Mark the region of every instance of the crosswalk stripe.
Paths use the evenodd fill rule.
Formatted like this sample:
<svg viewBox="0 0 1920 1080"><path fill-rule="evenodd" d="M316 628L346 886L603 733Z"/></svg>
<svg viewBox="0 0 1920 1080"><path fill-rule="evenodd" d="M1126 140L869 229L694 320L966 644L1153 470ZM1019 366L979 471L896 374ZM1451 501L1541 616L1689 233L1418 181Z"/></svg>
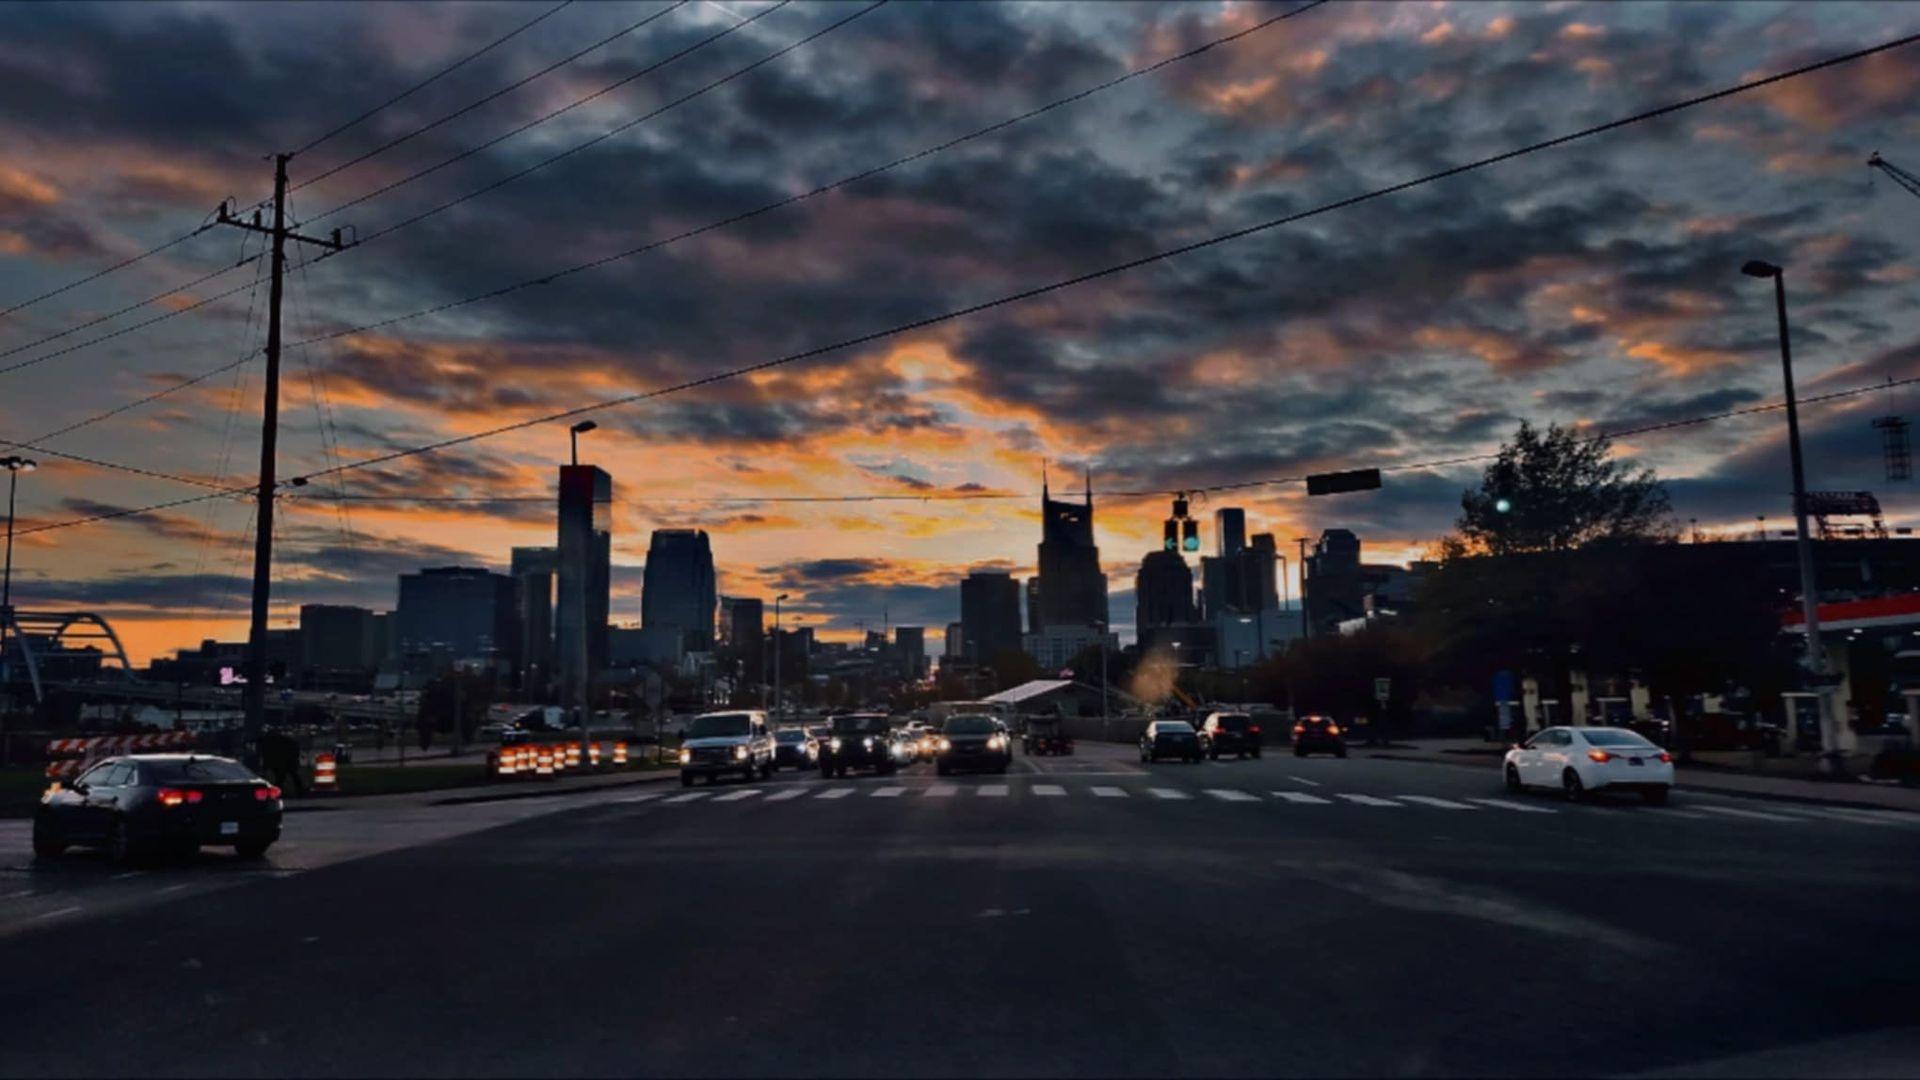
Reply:
<svg viewBox="0 0 1920 1080"><path fill-rule="evenodd" d="M959 789L951 785L941 785L929 788L925 793L927 797L948 797L956 795Z"/></svg>
<svg viewBox="0 0 1920 1080"><path fill-rule="evenodd" d="M1859 808L1834 808L1825 812L1833 814L1844 814L1862 820L1871 820L1893 825L1920 826L1920 815L1908 812Z"/></svg>
<svg viewBox="0 0 1920 1080"><path fill-rule="evenodd" d="M1255 802L1260 801L1258 797L1239 790L1229 789L1206 789L1207 794L1218 800L1232 802Z"/></svg>
<svg viewBox="0 0 1920 1080"><path fill-rule="evenodd" d="M1554 814L1557 810L1543 807L1531 806L1505 799L1479 798L1473 798L1468 801L1481 805L1523 813Z"/></svg>
<svg viewBox="0 0 1920 1080"><path fill-rule="evenodd" d="M1274 795L1291 803L1300 804L1317 804L1324 805L1329 803L1328 799L1305 793L1285 791L1275 791Z"/></svg>
<svg viewBox="0 0 1920 1080"><path fill-rule="evenodd" d="M1063 786L1051 784L1035 784L1031 789L1036 796L1062 797L1067 795L1067 790Z"/></svg>
<svg viewBox="0 0 1920 1080"><path fill-rule="evenodd" d="M849 796L854 793L854 789L850 787L841 787L837 788L831 788L820 792L816 797L819 799L837 799Z"/></svg>
<svg viewBox="0 0 1920 1080"><path fill-rule="evenodd" d="M663 793L657 792L646 793L612 800L616 804L631 804L644 802L662 797Z"/></svg>
<svg viewBox="0 0 1920 1080"><path fill-rule="evenodd" d="M898 797L904 793L906 788L898 786L881 787L873 792L871 797L880 798L891 798Z"/></svg>
<svg viewBox="0 0 1920 1080"><path fill-rule="evenodd" d="M1451 810L1477 810L1477 807L1464 803L1437 797L1416 795L1400 795L1399 800Z"/></svg>
<svg viewBox="0 0 1920 1080"><path fill-rule="evenodd" d="M1683 810L1667 807L1647 807L1645 811L1659 816L1676 817L1694 820L1705 820L1709 816L1695 811Z"/></svg>
<svg viewBox="0 0 1920 1080"><path fill-rule="evenodd" d="M1338 797L1360 805L1391 807L1396 807L1400 805L1392 800L1368 795L1342 793L1338 793Z"/></svg>
<svg viewBox="0 0 1920 1080"><path fill-rule="evenodd" d="M783 801L798 798L807 794L808 788L795 786L770 794L767 801Z"/></svg>
<svg viewBox="0 0 1920 1080"><path fill-rule="evenodd" d="M1792 822L1805 819L1790 815L1725 807L1699 805L1697 809L1704 812L1749 819Z"/></svg>
<svg viewBox="0 0 1920 1080"><path fill-rule="evenodd" d="M978 795L984 797L1004 797L1008 795L1009 786L1005 784L988 784L977 788Z"/></svg>
<svg viewBox="0 0 1920 1080"><path fill-rule="evenodd" d="M710 793L706 792L688 792L665 799L664 804L670 804L685 803L706 797Z"/></svg>
<svg viewBox="0 0 1920 1080"><path fill-rule="evenodd" d="M1176 789L1162 788L1149 788L1149 792L1162 800L1181 800L1190 799L1189 795Z"/></svg>
<svg viewBox="0 0 1920 1080"><path fill-rule="evenodd" d="M1318 787L1322 786L1320 782L1297 776L1290 776L1287 778L1303 785Z"/></svg>
<svg viewBox="0 0 1920 1080"><path fill-rule="evenodd" d="M1090 789L1095 796L1107 798L1124 798L1129 796L1123 788L1109 786L1094 786Z"/></svg>
<svg viewBox="0 0 1920 1080"><path fill-rule="evenodd" d="M1903 823L1898 821L1875 816L1862 811L1823 808L1797 807L1796 813L1812 815L1831 820L1881 827L1892 827Z"/></svg>
<svg viewBox="0 0 1920 1080"><path fill-rule="evenodd" d="M726 794L718 796L712 801L719 802L726 802L739 801L762 794L758 789L750 788L745 788Z"/></svg>

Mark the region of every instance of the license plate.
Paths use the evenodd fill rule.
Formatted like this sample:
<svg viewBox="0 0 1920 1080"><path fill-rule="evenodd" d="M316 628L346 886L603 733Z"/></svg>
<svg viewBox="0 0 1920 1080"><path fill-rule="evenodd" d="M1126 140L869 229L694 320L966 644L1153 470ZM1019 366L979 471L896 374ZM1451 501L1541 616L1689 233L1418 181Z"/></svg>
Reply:
<svg viewBox="0 0 1920 1080"><path fill-rule="evenodd" d="M240 825L236 822L222 822L220 826L220 835L224 836L237 835Z"/></svg>
<svg viewBox="0 0 1920 1080"><path fill-rule="evenodd" d="M1629 758L1629 764L1632 766L1639 766L1643 765L1643 760L1638 757Z"/></svg>

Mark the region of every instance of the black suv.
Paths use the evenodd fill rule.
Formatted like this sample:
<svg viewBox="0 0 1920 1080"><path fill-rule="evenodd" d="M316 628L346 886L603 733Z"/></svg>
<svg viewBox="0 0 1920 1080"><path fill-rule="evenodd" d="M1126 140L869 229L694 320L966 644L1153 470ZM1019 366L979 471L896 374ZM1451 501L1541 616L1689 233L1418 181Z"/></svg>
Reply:
<svg viewBox="0 0 1920 1080"><path fill-rule="evenodd" d="M1230 754L1243 758L1250 756L1256 758L1260 757L1262 742L1261 728L1247 713L1213 712L1206 717L1201 728L1203 742L1207 745L1209 758L1217 759L1223 754Z"/></svg>
<svg viewBox="0 0 1920 1080"><path fill-rule="evenodd" d="M884 714L862 713L832 717L829 724L829 736L818 754L822 777L845 776L849 769L871 769L880 775L892 775L897 768L888 716Z"/></svg>
<svg viewBox="0 0 1920 1080"><path fill-rule="evenodd" d="M1320 715L1307 715L1300 718L1292 728L1294 755L1302 757L1316 751L1327 751L1342 759L1348 755L1342 727L1331 717Z"/></svg>

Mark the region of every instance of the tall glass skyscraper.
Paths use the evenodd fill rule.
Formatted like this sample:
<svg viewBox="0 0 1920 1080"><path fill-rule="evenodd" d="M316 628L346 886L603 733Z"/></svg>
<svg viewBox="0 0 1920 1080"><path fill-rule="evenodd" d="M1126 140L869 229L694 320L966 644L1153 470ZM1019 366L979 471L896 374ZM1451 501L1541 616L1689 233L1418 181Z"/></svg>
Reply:
<svg viewBox="0 0 1920 1080"><path fill-rule="evenodd" d="M555 651L564 696L569 696L607 665L610 595L611 513L611 476L592 465L569 465L560 467L558 527L558 592L555 619Z"/></svg>
<svg viewBox="0 0 1920 1080"><path fill-rule="evenodd" d="M703 530L681 529L660 529L653 532L645 568L642 599L642 624L645 629L672 628L680 632L688 652L710 652L713 647L717 592L714 564L708 536Z"/></svg>

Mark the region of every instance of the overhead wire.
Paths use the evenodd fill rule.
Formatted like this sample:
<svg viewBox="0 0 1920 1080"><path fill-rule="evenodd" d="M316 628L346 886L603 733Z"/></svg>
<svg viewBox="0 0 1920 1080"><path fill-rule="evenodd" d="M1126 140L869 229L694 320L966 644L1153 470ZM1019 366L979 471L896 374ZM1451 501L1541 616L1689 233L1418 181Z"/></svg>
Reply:
<svg viewBox="0 0 1920 1080"><path fill-rule="evenodd" d="M16 302L0 311L0 318L4 318L24 309L109 275L172 248L209 230L213 226L204 223L192 231L163 242L97 271L55 288Z"/></svg>

